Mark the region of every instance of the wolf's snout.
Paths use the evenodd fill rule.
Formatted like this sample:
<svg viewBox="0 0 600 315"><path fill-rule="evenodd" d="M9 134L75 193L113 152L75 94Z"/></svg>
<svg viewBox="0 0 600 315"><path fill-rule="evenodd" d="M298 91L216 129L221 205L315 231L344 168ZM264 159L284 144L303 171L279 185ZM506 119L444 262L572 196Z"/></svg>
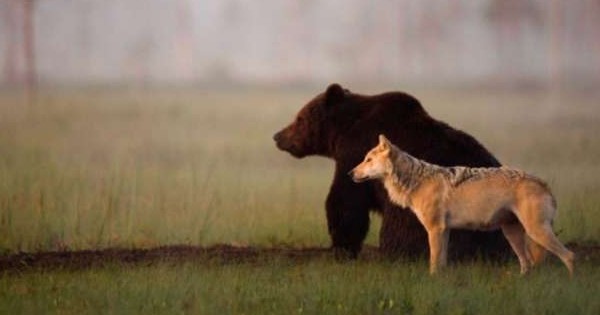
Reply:
<svg viewBox="0 0 600 315"><path fill-rule="evenodd" d="M364 181L366 179L359 177L358 176L357 178L356 173L354 168L347 173L352 179L355 183L359 183Z"/></svg>

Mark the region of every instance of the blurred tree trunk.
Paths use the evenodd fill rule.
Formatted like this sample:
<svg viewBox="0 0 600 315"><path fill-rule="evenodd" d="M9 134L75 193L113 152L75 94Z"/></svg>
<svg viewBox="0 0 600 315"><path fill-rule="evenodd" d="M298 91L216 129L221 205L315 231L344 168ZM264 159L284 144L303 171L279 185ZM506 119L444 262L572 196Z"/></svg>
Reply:
<svg viewBox="0 0 600 315"><path fill-rule="evenodd" d="M35 36L34 23L34 0L23 0L23 34L24 38L23 43L23 48L25 60L25 85L29 99L31 100L31 94L34 92L37 80L34 45Z"/></svg>
<svg viewBox="0 0 600 315"><path fill-rule="evenodd" d="M600 34L600 0L590 0L589 3L590 7L588 11L587 9L589 24L590 38L598 38ZM595 58L592 59L594 64L595 74L592 78L596 82L597 86L600 82L600 40L592 40L593 48Z"/></svg>
<svg viewBox="0 0 600 315"><path fill-rule="evenodd" d="M5 10L2 15L6 29L7 38L5 38L6 44L6 49L4 62L5 80L10 85L15 85L18 83L17 70L16 68L17 64L18 43L17 39L16 14L16 4L19 4L14 0L10 0L5 3Z"/></svg>
<svg viewBox="0 0 600 315"><path fill-rule="evenodd" d="M549 15L550 38L549 49L549 56L548 60L549 64L550 89L555 92L560 91L563 79L562 74L563 57L562 56L562 30L564 27L562 19L562 15L563 11L561 7L561 0L553 0L550 2Z"/></svg>
<svg viewBox="0 0 600 315"><path fill-rule="evenodd" d="M187 1L177 1L176 14L177 14L175 42L176 52L176 58L175 62L176 68L176 80L182 82L189 81L194 78L193 55L193 43L194 37L192 29L193 29L193 19L191 9L191 4Z"/></svg>

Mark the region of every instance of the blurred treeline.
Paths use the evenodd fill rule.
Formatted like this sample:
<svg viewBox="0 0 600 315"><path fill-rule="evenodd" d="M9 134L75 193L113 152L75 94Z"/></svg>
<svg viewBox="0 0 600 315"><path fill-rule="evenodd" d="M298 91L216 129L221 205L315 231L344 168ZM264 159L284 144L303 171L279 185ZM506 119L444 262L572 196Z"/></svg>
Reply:
<svg viewBox="0 0 600 315"><path fill-rule="evenodd" d="M592 86L600 82L600 0L454 0L392 0L382 1L340 0L257 0L0 0L0 85L16 85L27 83L68 85L73 84L226 84L293 85L328 81L363 82L394 82L428 84L477 84L562 86L566 84Z"/></svg>

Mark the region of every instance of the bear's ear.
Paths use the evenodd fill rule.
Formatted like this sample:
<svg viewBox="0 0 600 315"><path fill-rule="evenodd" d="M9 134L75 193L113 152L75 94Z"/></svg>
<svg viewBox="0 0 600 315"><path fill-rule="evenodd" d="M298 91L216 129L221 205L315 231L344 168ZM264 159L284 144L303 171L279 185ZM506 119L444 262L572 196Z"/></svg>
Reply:
<svg viewBox="0 0 600 315"><path fill-rule="evenodd" d="M326 104L331 105L335 104L339 102L344 99L346 92L339 84L335 83L330 85L327 89L325 93L325 100Z"/></svg>

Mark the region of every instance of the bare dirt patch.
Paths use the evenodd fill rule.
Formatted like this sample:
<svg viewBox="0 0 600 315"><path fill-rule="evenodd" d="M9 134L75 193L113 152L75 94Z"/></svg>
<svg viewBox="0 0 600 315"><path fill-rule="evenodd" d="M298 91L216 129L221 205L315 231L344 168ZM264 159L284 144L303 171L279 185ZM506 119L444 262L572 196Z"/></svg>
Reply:
<svg viewBox="0 0 600 315"><path fill-rule="evenodd" d="M71 270L86 269L105 266L111 264L136 265L150 265L158 263L211 263L226 264L245 263L281 259L298 263L313 260L334 257L330 249L321 247L295 248L282 247L278 248L244 247L228 245L217 245L209 247L202 247L182 245L166 246L148 249L129 249L113 248L97 250L63 251L28 253L22 253L0 256L0 273L20 272L28 270L45 270L60 269ZM590 261L600 263L600 244L578 244L572 243L566 245L575 252L579 261ZM373 260L382 258L376 247L365 247L360 254L360 259Z"/></svg>
<svg viewBox="0 0 600 315"><path fill-rule="evenodd" d="M132 249L112 248L96 250L42 252L30 253L22 253L0 256L0 272L21 271L32 269L84 269L104 266L108 264L143 265L149 265L157 263L183 263L187 262L204 263L218 263L222 264L233 263L249 263L263 260L284 259L292 261L306 261L325 257L331 254L329 249L320 247L296 248L267 248L226 245L222 244L209 247L203 247L183 245L168 246L146 249ZM365 248L364 254L369 256L376 255L377 250L373 248Z"/></svg>

